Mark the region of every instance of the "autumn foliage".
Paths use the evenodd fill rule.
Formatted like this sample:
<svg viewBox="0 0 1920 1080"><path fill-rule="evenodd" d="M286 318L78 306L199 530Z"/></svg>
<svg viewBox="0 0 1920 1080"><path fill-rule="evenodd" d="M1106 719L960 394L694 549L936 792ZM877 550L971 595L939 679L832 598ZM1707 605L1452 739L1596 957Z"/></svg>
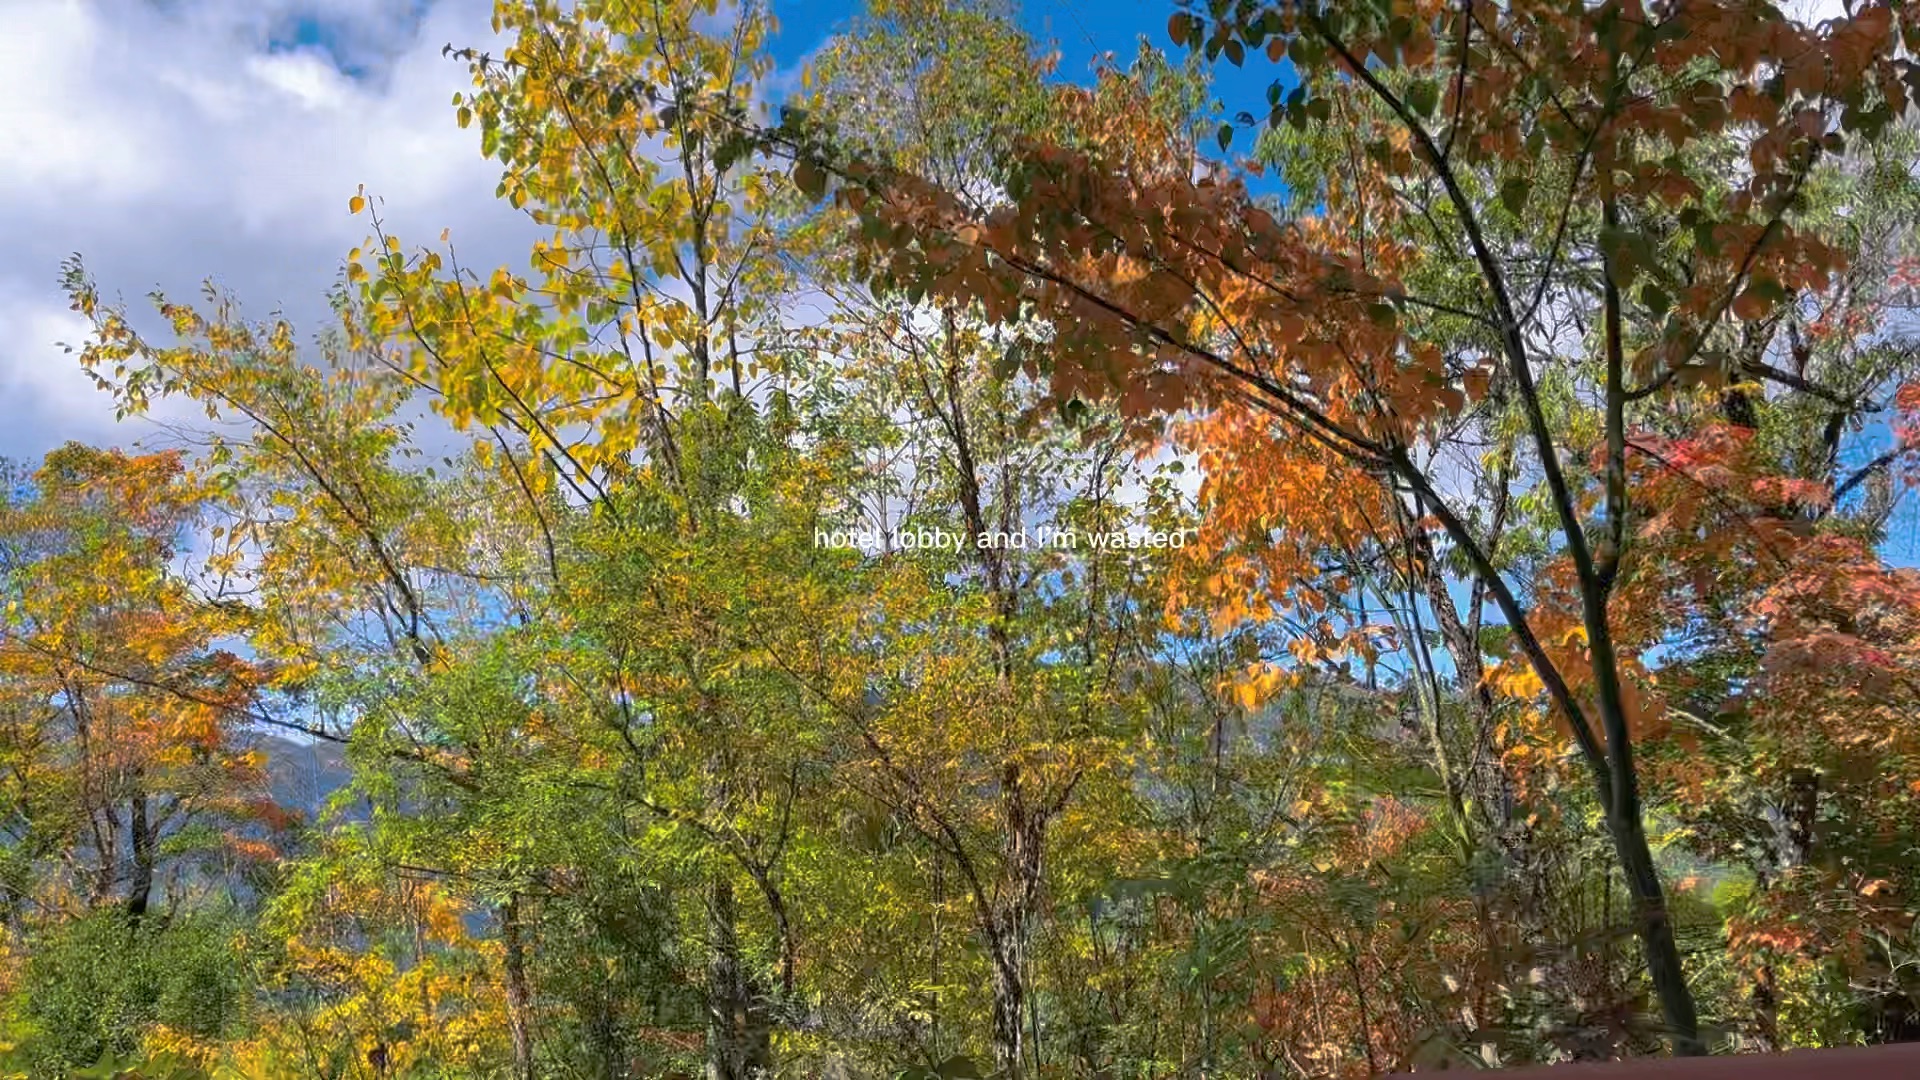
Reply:
<svg viewBox="0 0 1920 1080"><path fill-rule="evenodd" d="M169 397L205 409L210 428L163 452L59 448L0 504L0 1069L230 1077L1307 1077L1896 1041L1920 1037L1920 580L1904 530L1920 465L1920 361L1908 326L1916 263L1915 10L1871 1L1813 23L1764 2L1219 2L1173 5L1161 39L1078 78L998 4L876 0L793 80L775 80L760 6L498 3L504 50L450 49L473 79L450 116L502 170L498 196L544 230L522 268L466 265L451 233L424 247L393 235L379 192L341 193L369 236L345 258L332 327L307 346L286 321L248 322L232 296L155 301L165 340L69 263L63 283L92 332L78 359L128 418ZM1212 101L1225 66L1270 71L1264 102ZM1179 545L1003 543L1037 533L1181 537ZM908 546L898 530L938 530L957 546Z"/></svg>

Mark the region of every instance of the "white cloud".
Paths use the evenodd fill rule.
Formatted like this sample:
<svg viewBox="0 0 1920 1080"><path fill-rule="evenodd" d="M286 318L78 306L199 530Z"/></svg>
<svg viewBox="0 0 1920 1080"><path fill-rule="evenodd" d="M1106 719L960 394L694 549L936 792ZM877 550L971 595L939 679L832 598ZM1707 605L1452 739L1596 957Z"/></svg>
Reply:
<svg viewBox="0 0 1920 1080"><path fill-rule="evenodd" d="M339 112L345 109L353 95L353 84L333 63L315 51L249 57L245 65L248 73L265 85L292 98L309 111Z"/></svg>
<svg viewBox="0 0 1920 1080"><path fill-rule="evenodd" d="M57 197L78 195L122 199L135 198L152 189L163 177L151 164L165 152L148 124L142 123L144 107L107 111L89 107L97 102L89 84L89 62L119 60L98 15L78 0L53 0L36 8L20 0L5 7L5 33L0 33L0 68L9 72L9 93L0 99L0 141L9 147L6 166L0 168L0 195L16 206L22 199L44 205Z"/></svg>
<svg viewBox="0 0 1920 1080"><path fill-rule="evenodd" d="M60 260L77 250L107 295L124 294L137 315L150 288L188 299L209 275L234 290L251 317L282 308L301 327L316 330L329 319L324 297L347 250L365 238L366 222L348 215L346 201L360 183L380 197L388 226L409 242L428 241L450 226L468 265L521 264L534 227L492 197L499 167L479 157L477 135L452 123L451 94L470 87L465 64L442 56L442 45L490 47L488 0L441 0L416 12L400 0L0 0L0 66L11 82L0 112L0 231L10 242L0 253L0 389L13 422L0 429L0 454L31 457L69 438L127 441L141 432L111 429L112 405L52 342L80 342L83 328L56 287Z"/></svg>
<svg viewBox="0 0 1920 1080"><path fill-rule="evenodd" d="M105 435L112 413L89 376L82 371L74 357L65 355L56 341L77 345L85 335L86 321L63 305L16 294L0 294L0 321L22 362L0 368L0 392L10 404L31 400L49 411L76 418L70 437L84 439Z"/></svg>

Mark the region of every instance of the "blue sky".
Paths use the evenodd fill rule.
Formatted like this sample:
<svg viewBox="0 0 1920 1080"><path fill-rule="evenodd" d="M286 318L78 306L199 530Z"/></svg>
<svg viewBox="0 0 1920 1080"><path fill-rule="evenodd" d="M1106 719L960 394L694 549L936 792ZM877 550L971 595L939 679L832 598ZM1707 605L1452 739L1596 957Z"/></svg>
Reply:
<svg viewBox="0 0 1920 1080"><path fill-rule="evenodd" d="M1123 57L1132 54L1139 34L1148 34L1156 45L1166 46L1166 19L1174 8L1170 0L1032 0L1019 10L1026 29L1039 40L1055 42L1063 53L1062 74L1073 78L1084 65L1072 63L1110 50ZM774 3L773 11L782 28L772 51L782 66L799 62L833 32L845 29L862 5L844 0L792 0Z"/></svg>

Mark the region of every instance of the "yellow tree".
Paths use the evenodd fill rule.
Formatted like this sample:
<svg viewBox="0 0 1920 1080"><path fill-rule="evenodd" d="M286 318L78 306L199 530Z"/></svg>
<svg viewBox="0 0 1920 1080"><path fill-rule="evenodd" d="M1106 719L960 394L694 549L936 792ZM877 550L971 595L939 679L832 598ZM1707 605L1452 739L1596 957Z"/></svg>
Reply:
<svg viewBox="0 0 1920 1080"><path fill-rule="evenodd" d="M477 89L457 102L457 121L480 126L482 151L502 163L501 196L553 232L534 246L527 274L495 269L485 281L460 265L453 249L406 254L362 195L350 207L372 215L375 235L348 265L366 316L362 340L429 395L431 405L457 428L476 432L488 458L520 492L546 537L548 583L567 596L594 579L567 580L559 539L573 531L560 517L586 511L604 528L642 530L696 560L702 544L722 542L743 510L734 500L761 402L782 380L776 303L801 238L790 227L791 195L780 177L749 156L728 121L746 117L768 63L762 51L771 20L754 4L720 15L716 4L500 3L495 24L513 40L501 58L466 52ZM707 776L706 790L687 801L642 796L637 806L693 827L720 858L707 869L708 1072L719 1079L769 1067L772 993L743 952L734 879L744 872L781 926L789 926L767 852L721 826L731 805L779 801L784 779L733 752L719 735L741 714L704 689L725 678L724 659L702 648L695 624L679 645L692 667L675 676L695 699L685 714L657 694L629 632L597 638L605 653L589 664L602 697L639 705L651 721L673 721L700 735L677 746L708 756L688 773ZM629 738L613 744L635 776L654 769L660 748ZM669 620L709 618L698 606L671 604L651 610ZM676 588L668 564L654 564L648 589ZM666 97L685 102L684 109L657 108Z"/></svg>
<svg viewBox="0 0 1920 1080"><path fill-rule="evenodd" d="M153 297L176 337L161 345L136 332L122 309L104 303L76 260L67 267L73 306L94 324L80 363L114 394L122 414L140 413L157 397L176 394L203 406L213 422L199 465L208 477L209 608L251 647L261 667L249 718L302 736L365 749L363 776L385 768L472 798L481 794L476 762L500 744L421 723L406 695L463 658L476 631L526 603L527 548L508 541L532 522L485 485L493 474L459 470L445 478L407 464L419 452L398 412L410 391L405 381L351 353L338 335L325 340L320 365L306 363L284 318L249 324L229 297L210 289L207 310ZM513 1029L526 1031L527 998L510 948L502 958Z"/></svg>

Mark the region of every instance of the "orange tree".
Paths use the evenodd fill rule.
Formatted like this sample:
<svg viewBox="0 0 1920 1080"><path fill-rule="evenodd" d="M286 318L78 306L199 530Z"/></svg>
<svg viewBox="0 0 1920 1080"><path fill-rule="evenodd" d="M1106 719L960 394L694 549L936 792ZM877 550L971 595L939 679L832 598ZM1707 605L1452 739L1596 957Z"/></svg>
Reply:
<svg viewBox="0 0 1920 1080"><path fill-rule="evenodd" d="M989 320L1040 318L1052 328L1049 348L1026 361L1062 401L1111 396L1146 428L1183 409L1207 416L1215 464L1259 463L1263 482L1233 490L1239 470L1215 475L1210 507L1223 528L1212 589L1234 613L1261 618L1288 606L1324 624L1328 583L1310 553L1343 534L1402 513L1487 597L1505 630L1519 692L1541 694L1585 771L1632 898L1646 965L1677 1053L1704 1052L1660 874L1647 838L1634 738L1655 706L1642 685L1659 636L1619 599L1654 563L1634 557L1645 512L1632 494L1638 471L1661 460L1638 436L1708 386L1736 378L1790 386L1796 376L1734 347L1791 295L1831 289L1845 256L1806 214L1805 184L1820 163L1880 139L1908 103L1912 65L1896 51L1920 26L1885 4L1860 4L1848 18L1809 27L1759 3L1455 4L1378 0L1356 4L1217 2L1176 11L1168 24L1173 41L1240 66L1256 55L1290 66L1299 81L1217 131L1224 152L1238 127L1338 125L1353 167L1300 171L1320 210L1282 222L1249 195L1247 162L1218 161L1196 170L1156 132L1125 123L1147 110L1112 110L1082 138L1028 142L987 208L926 179L838 154L797 115L769 135L796 157L795 184L857 211L875 284L976 303ZM1547 525L1547 570L1527 577L1505 569L1471 520L1444 452L1466 418L1496 395L1518 420L1511 482L1535 492ZM1063 91L1097 114L1102 95L1128 92L1113 80L1092 92Z"/></svg>
<svg viewBox="0 0 1920 1080"><path fill-rule="evenodd" d="M41 470L9 477L15 486L0 507L0 575L8 594L0 648L10 709L24 722L9 726L7 741L9 822L19 844L11 845L5 909L14 917L118 904L135 923L168 891L194 884L187 868L200 859L215 872L276 854L248 822L281 822L282 816L261 797L261 758L242 739L263 676L255 666L218 647L238 627L225 613L204 602L172 565L186 531L204 511L209 489L171 452L133 456L71 444L48 455Z"/></svg>
<svg viewBox="0 0 1920 1080"><path fill-rule="evenodd" d="M291 818L270 800L263 756L249 744L263 668L224 649L241 624L207 599L177 564L187 530L205 514L212 489L172 451L134 455L71 444L49 453L37 471L7 471L8 490L0 498L0 583L6 606L0 625L0 773L0 942L25 944L23 962L0 981L6 1029L35 1067L53 1070L132 1050L146 1025L164 1023L195 1035L216 1035L243 1010L239 979L224 954L229 934L205 898L231 896L267 880Z"/></svg>

